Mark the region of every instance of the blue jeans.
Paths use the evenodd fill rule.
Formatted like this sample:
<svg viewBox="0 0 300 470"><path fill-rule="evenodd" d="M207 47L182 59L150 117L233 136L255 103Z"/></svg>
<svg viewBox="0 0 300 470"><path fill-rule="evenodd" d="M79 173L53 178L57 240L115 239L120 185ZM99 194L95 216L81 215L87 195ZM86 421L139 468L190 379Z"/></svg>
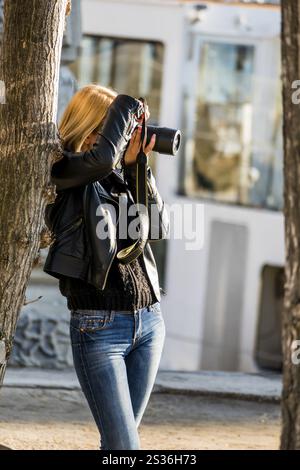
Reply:
<svg viewBox="0 0 300 470"><path fill-rule="evenodd" d="M140 449L140 444L138 428L147 405L154 384L158 369L165 338L165 324L161 310L160 303L156 302L152 305L132 312L109 310L71 310L70 332L74 364L77 375L83 392L86 398L100 433L100 448L112 450L117 449L125 450Z"/></svg>

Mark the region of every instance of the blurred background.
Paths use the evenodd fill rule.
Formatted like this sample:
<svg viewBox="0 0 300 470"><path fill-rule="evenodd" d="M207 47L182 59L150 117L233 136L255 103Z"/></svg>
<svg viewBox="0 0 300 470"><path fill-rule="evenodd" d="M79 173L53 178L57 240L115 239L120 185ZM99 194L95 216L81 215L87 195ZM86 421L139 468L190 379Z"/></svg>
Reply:
<svg viewBox="0 0 300 470"><path fill-rule="evenodd" d="M186 250L186 240L170 239L152 245L159 269L161 283L167 294L162 297L162 309L166 325L166 340L160 368L185 371L214 370L254 372L261 371L281 371L282 363L280 337L283 290L284 240L283 217L283 162L280 63L280 0L224 1L144 0L72 0L72 14L67 19L60 69L58 120L70 98L78 88L90 83L113 87L120 93L146 97L151 114L149 124L182 129L182 145L176 157L153 153L150 160L161 195L167 204L204 204L204 247L200 250ZM64 369L73 365L69 338L69 312L59 291L57 281L44 273L41 265L33 270L26 294L27 299L41 299L23 307L15 337L14 350L9 365ZM0 0L0 30L2 25Z"/></svg>

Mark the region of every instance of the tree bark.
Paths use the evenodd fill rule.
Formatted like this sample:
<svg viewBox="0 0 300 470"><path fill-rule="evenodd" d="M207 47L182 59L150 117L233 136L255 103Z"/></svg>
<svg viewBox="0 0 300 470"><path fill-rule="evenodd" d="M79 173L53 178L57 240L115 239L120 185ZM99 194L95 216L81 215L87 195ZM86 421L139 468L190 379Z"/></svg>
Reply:
<svg viewBox="0 0 300 470"><path fill-rule="evenodd" d="M284 148L284 204L286 259L285 270L285 292L282 327L283 367L282 420L281 449L300 449L300 366L291 359L295 346L294 341L300 340L300 157L300 105L292 102L292 96L294 91L292 87L293 82L300 79L300 63L299 59L300 49L300 0L282 0L282 54L283 106L284 121L283 126Z"/></svg>
<svg viewBox="0 0 300 470"><path fill-rule="evenodd" d="M61 157L61 145L56 128L56 121L59 69L66 10L70 5L68 0L6 0L4 6L4 26L0 78L5 84L5 104L0 105L0 274L0 384L2 384L7 360L11 352L14 333L20 310L24 302L26 288L40 245L40 237L44 220L45 205L55 198L55 188L50 182L50 171L52 163Z"/></svg>

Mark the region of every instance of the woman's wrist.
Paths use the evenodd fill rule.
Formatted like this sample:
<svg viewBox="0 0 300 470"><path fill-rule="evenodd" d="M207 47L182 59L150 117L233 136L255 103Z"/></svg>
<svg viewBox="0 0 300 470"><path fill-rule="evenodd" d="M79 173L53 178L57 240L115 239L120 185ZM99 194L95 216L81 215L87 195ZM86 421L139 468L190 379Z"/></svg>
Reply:
<svg viewBox="0 0 300 470"><path fill-rule="evenodd" d="M128 161L128 159L126 159L126 151L125 151L120 161L123 171L128 170L132 170L136 168L136 161Z"/></svg>

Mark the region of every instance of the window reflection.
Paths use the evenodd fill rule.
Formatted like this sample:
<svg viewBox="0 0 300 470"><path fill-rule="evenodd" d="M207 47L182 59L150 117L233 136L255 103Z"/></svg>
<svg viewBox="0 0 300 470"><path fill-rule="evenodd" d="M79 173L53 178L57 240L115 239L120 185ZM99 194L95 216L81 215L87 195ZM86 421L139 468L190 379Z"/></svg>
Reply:
<svg viewBox="0 0 300 470"><path fill-rule="evenodd" d="M118 93L122 93L137 97L142 96L146 97L149 107L151 115L148 123L153 125L159 122L160 97L162 82L163 52L163 47L162 43L141 41L128 39L110 38L86 35L83 38L78 58L70 67L76 77L80 87L93 82L105 86L109 86L115 89Z"/></svg>
<svg viewBox="0 0 300 470"><path fill-rule="evenodd" d="M275 107L267 109L263 99L262 101L259 115L261 116L257 124L259 134L253 145L252 154L252 164L259 176L250 189L249 198L252 204L269 208L283 210L283 151L282 128L282 108L281 83L278 70L278 76L272 82L267 84L268 88L275 87L274 98L275 96ZM261 118L267 114L264 120Z"/></svg>
<svg viewBox="0 0 300 470"><path fill-rule="evenodd" d="M195 96L196 102L194 120L189 120L192 126L192 141L185 146L185 193L226 202L280 208L282 201L282 181L280 180L282 155L280 137L280 93L277 97L278 102L275 110L275 95L272 103L262 100L257 114L257 103L254 109L254 94L261 85L261 78L254 75L254 46L206 42L201 48ZM257 125L264 126L269 130L263 134L263 145L258 144L261 136L257 130ZM270 84L271 89L279 83L279 75ZM252 122L258 118L261 122L256 123L256 129ZM270 118L270 109L273 110Z"/></svg>

